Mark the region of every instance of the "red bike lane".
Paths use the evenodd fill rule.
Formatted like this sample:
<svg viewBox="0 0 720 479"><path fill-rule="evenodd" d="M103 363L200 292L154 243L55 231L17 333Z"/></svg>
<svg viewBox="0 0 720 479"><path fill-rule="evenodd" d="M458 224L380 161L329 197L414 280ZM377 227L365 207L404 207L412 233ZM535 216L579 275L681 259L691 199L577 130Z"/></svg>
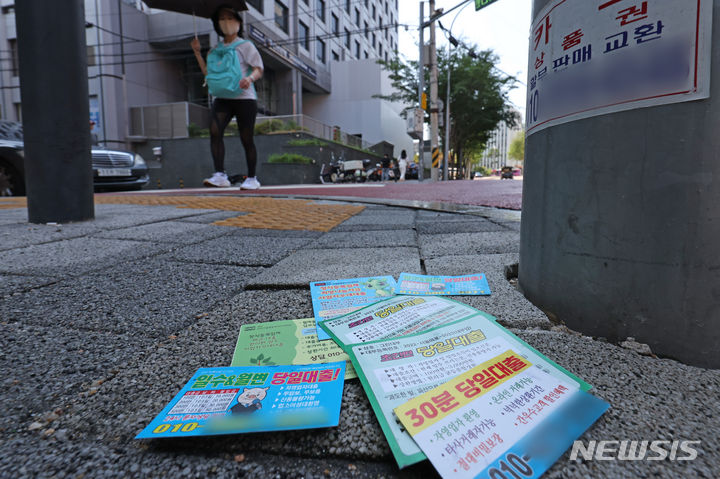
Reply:
<svg viewBox="0 0 720 479"><path fill-rule="evenodd" d="M522 203L522 180L506 180L484 179L482 180L459 180L443 182L418 181L379 183L369 183L338 185L299 185L263 187L256 191L240 191L244 195L292 195L365 198L435 202L492 207L516 210L520 210ZM238 194L237 190L218 190L218 193Z"/></svg>

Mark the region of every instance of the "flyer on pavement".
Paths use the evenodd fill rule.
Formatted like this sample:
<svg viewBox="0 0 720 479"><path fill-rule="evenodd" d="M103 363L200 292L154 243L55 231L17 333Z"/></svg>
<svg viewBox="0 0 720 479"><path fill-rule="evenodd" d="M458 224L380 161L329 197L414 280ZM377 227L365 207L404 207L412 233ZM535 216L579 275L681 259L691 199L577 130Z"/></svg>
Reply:
<svg viewBox="0 0 720 479"><path fill-rule="evenodd" d="M378 301L394 296L396 285L395 279L391 276L378 276L315 282L310 283L311 296L313 305L313 310L317 328L318 339L322 341L331 338L318 326L325 320L346 314Z"/></svg>
<svg viewBox="0 0 720 479"><path fill-rule="evenodd" d="M441 276L421 275L406 273L401 273L399 278L396 294L421 295L490 295L491 291L485 275L480 273L460 276Z"/></svg>
<svg viewBox="0 0 720 479"><path fill-rule="evenodd" d="M531 362L534 368L544 371L555 380L587 392L591 386L548 359L495 322L493 317L483 312L479 312L473 316L417 334L349 345L347 350L397 462L401 468L418 462L426 458L417 444L398 422L393 410L411 399L424 393L508 350L516 352L522 359Z"/></svg>
<svg viewBox="0 0 720 479"><path fill-rule="evenodd" d="M346 361L345 380L358 377L357 376L347 354L332 341L319 341L317 337L315 320L311 317L306 319L285 320L242 325L240 331L231 364L231 366L262 366L312 364L318 364L336 361Z"/></svg>
<svg viewBox="0 0 720 479"><path fill-rule="evenodd" d="M491 358L449 381L395 408L396 416L443 478L510 477L538 478L564 453L568 447L608 409L609 404L579 389L578 385L548 374L518 353L509 349Z"/></svg>
<svg viewBox="0 0 720 479"><path fill-rule="evenodd" d="M169 404L137 435L136 439L196 436L330 427L338 425L344 379L345 361L316 365L290 366L200 368Z"/></svg>
<svg viewBox="0 0 720 479"><path fill-rule="evenodd" d="M477 314L478 310L462 303L444 297L396 296L391 298L371 305L341 317L324 321L321 326L336 342L341 348L345 349L347 345L381 339L401 336L423 331Z"/></svg>

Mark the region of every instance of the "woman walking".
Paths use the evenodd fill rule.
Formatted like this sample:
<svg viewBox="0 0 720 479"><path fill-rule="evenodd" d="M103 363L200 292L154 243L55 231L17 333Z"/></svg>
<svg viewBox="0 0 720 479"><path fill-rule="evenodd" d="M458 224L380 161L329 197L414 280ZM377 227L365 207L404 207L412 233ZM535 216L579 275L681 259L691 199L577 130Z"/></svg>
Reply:
<svg viewBox="0 0 720 479"><path fill-rule="evenodd" d="M241 189L260 189L260 184L256 177L257 153L253 138L255 121L257 114L257 94L253 84L262 77L264 66L259 53L253 43L242 38L242 20L238 11L229 6L220 6L213 15L212 20L215 31L223 38L222 42L208 53L208 66L202 57L200 43L197 37L190 43L200 67L207 80L210 93L215 97L211 109L210 140L215 173L209 178L204 180L204 186L221 187L231 186L224 168L225 147L223 139L225 128L235 116L247 163L248 172L247 179L241 184Z"/></svg>
<svg viewBox="0 0 720 479"><path fill-rule="evenodd" d="M405 181L405 176L408 163L407 160L407 155L406 150L403 149L401 152L400 157L398 164L400 172L400 181Z"/></svg>

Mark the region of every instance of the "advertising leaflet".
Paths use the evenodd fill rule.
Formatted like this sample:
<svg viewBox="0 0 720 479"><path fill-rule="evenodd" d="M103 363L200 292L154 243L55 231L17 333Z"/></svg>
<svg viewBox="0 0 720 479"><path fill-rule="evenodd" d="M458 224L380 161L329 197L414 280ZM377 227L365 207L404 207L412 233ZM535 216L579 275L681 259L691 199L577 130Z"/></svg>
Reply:
<svg viewBox="0 0 720 479"><path fill-rule="evenodd" d="M311 318L306 319L284 320L264 323L246 324L241 327L231 364L231 366L263 366L309 364L319 364L335 361L346 361L345 380L357 377L347 354L332 341L321 341L317 340L315 320Z"/></svg>
<svg viewBox="0 0 720 479"><path fill-rule="evenodd" d="M550 0L537 12L532 22L529 41L526 123L527 137L548 127L570 121L627 110L701 99L710 97L710 86L713 7L713 0L637 0L601 0L596 2L584 0Z"/></svg>
<svg viewBox="0 0 720 479"><path fill-rule="evenodd" d="M492 316L479 312L473 316L417 334L345 346L348 352L396 460L400 468L419 462L426 458L416 443L400 424L393 411L397 407L463 373L508 350L514 351L523 359L565 385L587 391L591 386L570 373L541 354L495 322Z"/></svg>
<svg viewBox="0 0 720 479"><path fill-rule="evenodd" d="M474 274L459 276L439 276L421 275L406 273L401 273L398 281L397 294L420 295L490 295L491 293L487 280L484 274Z"/></svg>
<svg viewBox="0 0 720 479"><path fill-rule="evenodd" d="M318 340L331 339L319 326L325 319L334 318L352 312L369 304L391 297L395 294L396 282L392 276L379 276L315 282L310 283L311 296L313 305L313 311L317 327Z"/></svg>
<svg viewBox="0 0 720 479"><path fill-rule="evenodd" d="M319 365L251 367L200 368L175 397L135 439L140 439L227 434L329 427L338 425L344 380L345 362L341 361Z"/></svg>
<svg viewBox="0 0 720 479"><path fill-rule="evenodd" d="M344 316L323 322L320 326L336 341L339 346L347 351L346 345L405 335L423 331L464 318L477 314L478 310L459 302L440 297L398 296L376 303Z"/></svg>
<svg viewBox="0 0 720 479"><path fill-rule="evenodd" d="M608 408L609 404L579 389L577 385L551 375L534 366L532 362L513 350L506 350L446 383L411 400L395 409L395 414L443 478L457 478L461 479L507 477L537 478L545 472L583 432L595 422Z"/></svg>

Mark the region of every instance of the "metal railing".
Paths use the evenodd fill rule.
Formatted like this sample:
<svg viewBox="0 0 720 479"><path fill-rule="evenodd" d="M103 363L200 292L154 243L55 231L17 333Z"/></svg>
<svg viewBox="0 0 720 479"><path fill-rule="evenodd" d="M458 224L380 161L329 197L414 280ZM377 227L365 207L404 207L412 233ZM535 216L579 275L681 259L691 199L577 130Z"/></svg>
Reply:
<svg viewBox="0 0 720 479"><path fill-rule="evenodd" d="M295 131L306 132L320 138L341 143L356 148L369 149L372 145L368 142L357 136L343 131L337 126L331 126L323 123L311 117L304 115L281 115L277 116L258 116L256 120L256 126L268 121L277 121L277 123L272 125L269 131Z"/></svg>

